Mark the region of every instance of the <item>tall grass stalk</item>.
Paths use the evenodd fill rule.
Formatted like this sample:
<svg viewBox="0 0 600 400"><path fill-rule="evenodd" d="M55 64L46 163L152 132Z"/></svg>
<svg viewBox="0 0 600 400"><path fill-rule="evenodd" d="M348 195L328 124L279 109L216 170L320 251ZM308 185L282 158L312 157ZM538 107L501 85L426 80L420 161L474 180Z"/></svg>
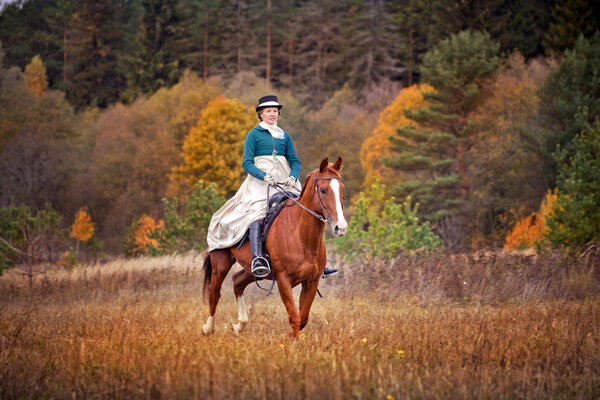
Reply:
<svg viewBox="0 0 600 400"><path fill-rule="evenodd" d="M512 258L504 253L454 256L440 254L409 259L398 259L389 265L384 262L339 264L342 274L323 282L321 290L326 299L315 299L310 321L299 340L288 339L287 315L277 295L266 298L255 285L246 289L250 324L238 337L230 329L238 314L230 283L226 282L216 316L217 333L203 337L201 327L208 315L207 306L200 297L200 254L193 254L149 259L121 260L51 272L37 281L31 295L16 270L0 277L0 398L200 398L204 399L321 398L598 398L600 394L600 310L597 266L592 262L571 260L555 254L537 258ZM461 281L452 280L459 273Z"/></svg>

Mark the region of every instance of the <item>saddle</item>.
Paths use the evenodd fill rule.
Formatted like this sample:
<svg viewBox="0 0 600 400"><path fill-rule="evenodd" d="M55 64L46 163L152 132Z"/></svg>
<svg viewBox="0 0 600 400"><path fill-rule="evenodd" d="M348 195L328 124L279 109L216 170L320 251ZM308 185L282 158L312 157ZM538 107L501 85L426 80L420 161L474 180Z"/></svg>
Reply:
<svg viewBox="0 0 600 400"><path fill-rule="evenodd" d="M287 200L291 197L297 198L299 195L295 192L279 192L269 197L267 212L265 217L262 222L263 230L262 229L261 239L263 246L263 251L268 258L265 246L267 235L273 223L278 215L284 207ZM238 251L242 246L248 239L249 235L249 229L238 243Z"/></svg>

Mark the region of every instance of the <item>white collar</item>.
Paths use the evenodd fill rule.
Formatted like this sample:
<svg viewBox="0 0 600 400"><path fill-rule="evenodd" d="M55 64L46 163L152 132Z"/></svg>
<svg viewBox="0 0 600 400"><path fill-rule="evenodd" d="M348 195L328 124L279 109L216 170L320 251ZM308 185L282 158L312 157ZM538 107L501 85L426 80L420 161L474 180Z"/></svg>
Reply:
<svg viewBox="0 0 600 400"><path fill-rule="evenodd" d="M259 125L270 133L272 137L279 139L283 139L285 135L284 131L275 124L272 125L265 122L266 121L261 121Z"/></svg>

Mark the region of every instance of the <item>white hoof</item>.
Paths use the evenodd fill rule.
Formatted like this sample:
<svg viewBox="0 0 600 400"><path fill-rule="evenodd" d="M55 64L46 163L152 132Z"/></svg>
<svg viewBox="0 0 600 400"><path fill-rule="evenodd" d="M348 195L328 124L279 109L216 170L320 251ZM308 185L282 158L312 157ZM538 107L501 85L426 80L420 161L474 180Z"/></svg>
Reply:
<svg viewBox="0 0 600 400"><path fill-rule="evenodd" d="M244 328L247 323L247 321L240 321L236 324L233 324L232 326L235 334L239 334Z"/></svg>
<svg viewBox="0 0 600 400"><path fill-rule="evenodd" d="M204 326L203 324L202 330L204 335L209 335L213 333L214 333L214 325L213 318L211 315L208 319L206 324Z"/></svg>

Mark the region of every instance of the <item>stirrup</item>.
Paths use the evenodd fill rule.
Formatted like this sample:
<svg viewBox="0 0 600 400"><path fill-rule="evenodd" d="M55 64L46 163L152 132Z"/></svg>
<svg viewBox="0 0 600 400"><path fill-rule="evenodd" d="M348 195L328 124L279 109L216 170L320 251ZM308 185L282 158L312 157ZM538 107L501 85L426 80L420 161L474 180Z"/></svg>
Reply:
<svg viewBox="0 0 600 400"><path fill-rule="evenodd" d="M328 259L327 261L331 266L330 268L326 263L322 276L323 279L333 276L338 275L339 272L337 268L334 266L332 261Z"/></svg>
<svg viewBox="0 0 600 400"><path fill-rule="evenodd" d="M268 260L265 258L260 256L256 256L258 257L253 258L251 266L251 271L255 278L262 279L268 276L271 272Z"/></svg>

